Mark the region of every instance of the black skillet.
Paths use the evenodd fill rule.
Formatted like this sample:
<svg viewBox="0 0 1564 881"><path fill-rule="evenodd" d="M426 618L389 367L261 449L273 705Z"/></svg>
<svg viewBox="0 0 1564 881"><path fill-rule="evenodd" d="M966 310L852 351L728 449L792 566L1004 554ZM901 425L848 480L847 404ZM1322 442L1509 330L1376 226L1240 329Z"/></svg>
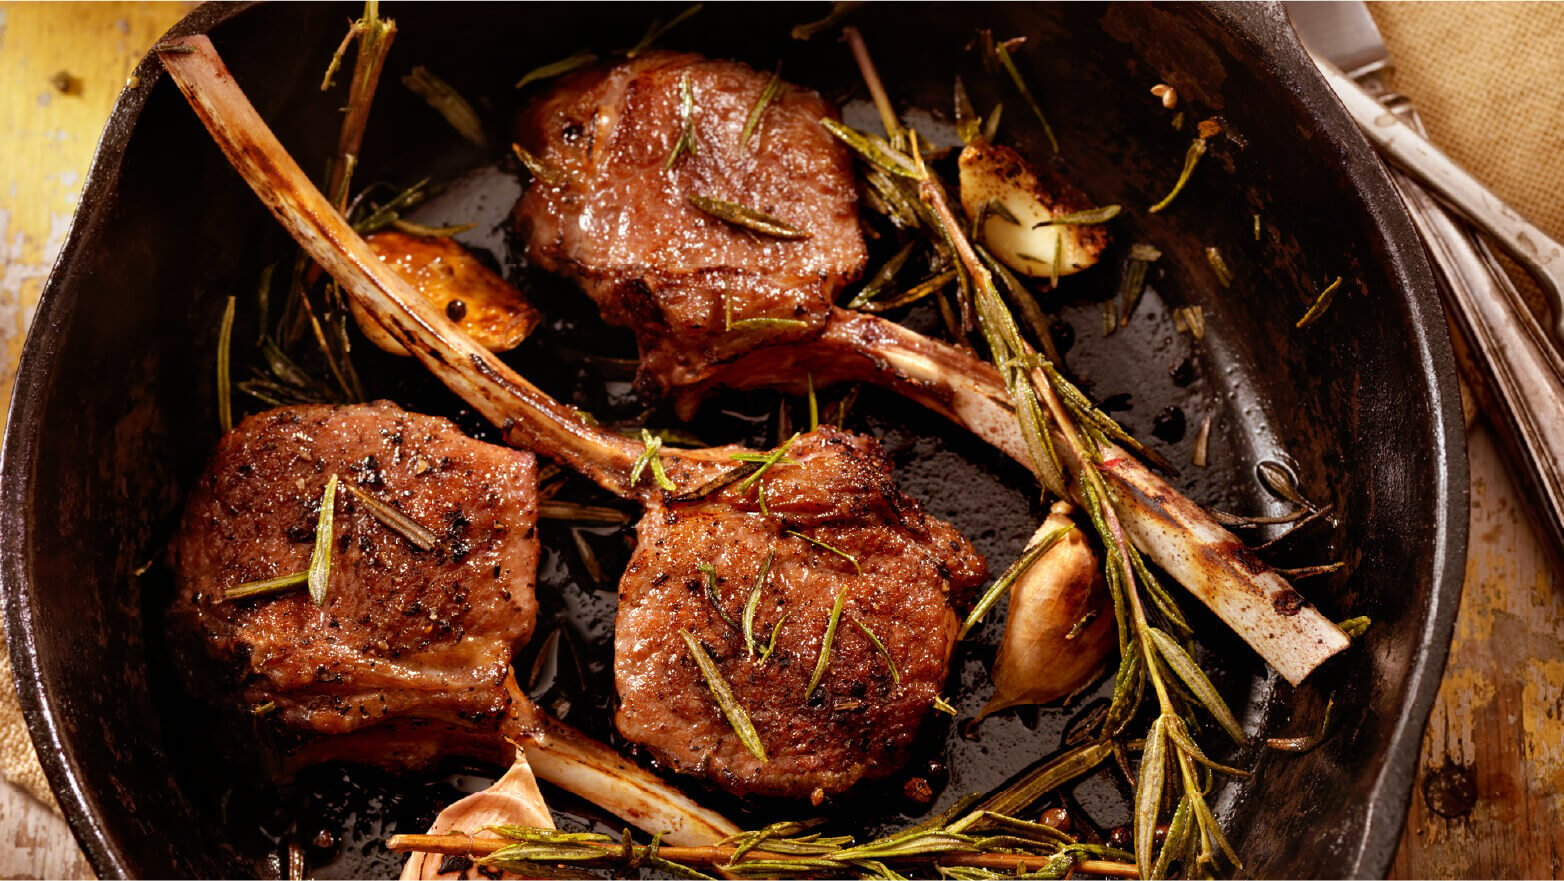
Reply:
<svg viewBox="0 0 1564 881"><path fill-rule="evenodd" d="M1186 469L1180 482L1199 500L1255 514L1282 510L1255 480L1254 463L1271 458L1292 466L1306 494L1335 507L1336 523L1283 549L1283 563L1346 559L1346 572L1304 587L1330 615L1372 617L1369 638L1295 694L1208 620L1209 643L1233 658L1223 682L1251 730L1276 737L1313 732L1329 695L1337 708L1331 737L1305 756L1240 755L1259 772L1219 797L1228 828L1252 876L1373 876L1385 873L1399 839L1423 725L1442 669L1465 558L1467 487L1462 426L1445 326L1422 250L1380 165L1301 52L1278 5L875 5L857 14L894 95L943 119L952 74L975 27L1029 38L1018 59L1060 134L1067 170L1098 202L1145 206L1164 194L1176 174L1195 119L1222 115L1231 132L1172 210L1156 217L1133 209L1119 240L1153 242L1165 253L1148 298L1125 331L1103 339L1097 303L1114 285L1111 266L1067 288L1072 369L1144 436L1166 405L1182 408L1188 429L1157 445L1187 463L1195 426L1212 413L1211 466ZM247 296L261 267L282 252L280 234L149 58L113 110L67 244L40 303L18 378L2 459L0 562L17 687L35 743L61 806L98 873L104 877L265 875L277 871L280 836L296 838L320 875L394 872L374 838L385 824L409 831L469 776L397 778L351 769L323 769L283 794L248 785L259 758L222 749L211 711L182 697L174 668L160 634L167 575L147 571L215 435L212 367L218 317L226 294ZM418 63L449 80L500 125L516 105L510 85L525 71L583 46L622 47L678 6L458 5L390 4L401 29L367 139L363 180L452 175L487 163L394 80ZM334 97L317 91L321 70L354 6L210 4L192 13L172 33L209 32L246 91L306 168L320 168L335 136ZM883 437L912 492L967 532L1000 566L1014 554L1037 513L1017 471L938 421L882 395L869 395L850 425ZM624 348L625 337L600 331L579 295L519 268L501 223L514 187L492 172L473 179L450 212L488 219L469 239L527 285L557 320L512 361L559 394L599 407L635 409L585 361L558 354ZM789 41L789 26L819 16L822 5L713 5L678 29L666 43L769 66L785 58L788 77L845 98L856 78L839 43ZM911 772L930 777L943 800L1000 782L1058 744L1077 707L999 717L967 741L955 725L935 725ZM576 654L577 718L604 734L611 590L592 585L560 536L545 534L545 627L561 627ZM409 405L462 417L450 398L403 365L370 355L373 386ZM837 809L861 829L895 823L923 811L896 795L906 774ZM1070 806L1104 828L1123 821L1123 790L1108 777L1077 786ZM958 660L960 707L966 717L984 700L994 627ZM775 406L754 397L709 405L694 427L722 439L746 434L739 414ZM1203 304L1210 329L1198 347L1169 328L1168 306ZM1292 327L1325 280L1347 280L1327 315L1307 331ZM1036 154L1040 145L1023 104L1009 96L1005 137ZM1191 116L1181 132L1147 90L1158 81L1176 85ZM1224 290L1204 254L1219 245L1237 280ZM592 537L611 557L616 535ZM256 329L241 309L239 340Z"/></svg>

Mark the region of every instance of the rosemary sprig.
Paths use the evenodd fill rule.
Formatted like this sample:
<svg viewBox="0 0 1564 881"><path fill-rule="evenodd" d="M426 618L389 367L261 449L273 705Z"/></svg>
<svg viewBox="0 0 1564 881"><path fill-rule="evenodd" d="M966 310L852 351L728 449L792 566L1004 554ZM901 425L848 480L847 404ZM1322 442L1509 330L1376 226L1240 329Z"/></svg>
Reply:
<svg viewBox="0 0 1564 881"><path fill-rule="evenodd" d="M641 476L649 464L656 484L666 491L673 492L678 488L666 473L660 455L660 451L663 442L661 437L654 434L643 428L641 434L645 448L634 464L630 477L630 484L633 486L639 483Z"/></svg>
<svg viewBox="0 0 1564 881"><path fill-rule="evenodd" d="M858 559L853 555L823 541L811 537L794 529L787 529L786 534L794 536L834 554L850 562L853 566L857 574L862 575L863 571Z"/></svg>
<svg viewBox="0 0 1564 881"><path fill-rule="evenodd" d="M233 326L235 318L237 299L231 295L227 299L219 329L217 355L216 380L218 417L221 430L226 434L232 430L234 425L232 401L231 356Z"/></svg>
<svg viewBox="0 0 1564 881"><path fill-rule="evenodd" d="M804 695L806 701L810 698L819 684L827 668L846 598L847 587L845 583L838 591L831 610L813 671Z"/></svg>
<svg viewBox="0 0 1564 881"><path fill-rule="evenodd" d="M1338 277L1325 288L1321 292L1307 311L1298 321L1295 326L1299 329L1305 328L1312 324L1322 316L1332 303L1335 294L1342 284L1342 278Z"/></svg>
<svg viewBox="0 0 1564 881"><path fill-rule="evenodd" d="M329 91L349 45L357 42L357 51L335 158L332 164L325 193L341 211L345 209L353 171L356 167L370 109L386 58L397 31L395 21L379 17L377 0L367 0L362 17L354 22L331 59L321 85L321 91Z"/></svg>
<svg viewBox="0 0 1564 881"><path fill-rule="evenodd" d="M719 199L692 193L687 195L687 202L702 212L723 221L775 238L787 240L802 240L811 238L812 234L774 216L756 209Z"/></svg>
<svg viewBox="0 0 1564 881"><path fill-rule="evenodd" d="M310 572L306 570L271 578L243 583L224 590L222 600L227 601L282 592L295 588L306 583Z"/></svg>
<svg viewBox="0 0 1564 881"><path fill-rule="evenodd" d="M393 506L365 492L352 483L347 483L347 488L352 495L362 503L375 519L420 549L427 551L432 549L438 541L437 537L433 532Z"/></svg>
<svg viewBox="0 0 1564 881"><path fill-rule="evenodd" d="M679 129L680 133L672 148L664 166L664 170L671 170L681 155L687 151L691 156L698 154L698 143L695 135L693 119L694 103L693 89L689 72L685 72L680 80Z"/></svg>
<svg viewBox="0 0 1564 881"><path fill-rule="evenodd" d="M781 92L780 65L763 88L751 110L741 131L739 141L740 147L744 147L756 129L766 110Z"/></svg>
<svg viewBox="0 0 1564 881"><path fill-rule="evenodd" d="M591 51L581 50L561 60L538 66L525 74L515 85L515 89L521 89L534 82L539 82L558 77L590 64L595 63L599 57Z"/></svg>
<svg viewBox="0 0 1564 881"><path fill-rule="evenodd" d="M323 605L326 599L330 581L332 552L334 540L334 512L338 479L335 473L328 478L321 500L314 545L308 568L307 581L312 601L318 606Z"/></svg>
<svg viewBox="0 0 1564 881"><path fill-rule="evenodd" d="M473 106L449 84L422 66L415 66L410 73L402 78L402 84L421 98L447 121L462 137L481 149L488 149L489 144L483 123Z"/></svg>
<svg viewBox="0 0 1564 881"><path fill-rule="evenodd" d="M774 551L769 552L756 577L743 609L742 618L742 631L748 656L754 658L757 653L757 644L754 637L754 620L767 578L770 572L774 557Z"/></svg>
<svg viewBox="0 0 1564 881"><path fill-rule="evenodd" d="M765 763L768 759L759 735L745 709L736 699L720 670L701 644L689 631L680 629L680 634L700 670L720 709L746 749L758 760Z"/></svg>

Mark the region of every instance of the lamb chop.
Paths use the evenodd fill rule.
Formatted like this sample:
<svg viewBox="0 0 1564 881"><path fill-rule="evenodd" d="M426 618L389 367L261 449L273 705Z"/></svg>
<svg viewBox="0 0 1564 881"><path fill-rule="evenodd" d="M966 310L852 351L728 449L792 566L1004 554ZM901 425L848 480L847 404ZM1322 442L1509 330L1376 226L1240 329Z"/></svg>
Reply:
<svg viewBox="0 0 1564 881"><path fill-rule="evenodd" d="M521 116L519 136L536 178L515 211L535 263L576 279L609 321L632 326L642 347L642 383L672 393L683 416L714 388L776 388L796 392L838 381L863 381L891 388L967 427L1029 468L1039 468L1017 426L1008 391L998 372L964 351L933 341L877 317L833 307L830 294L862 271L865 253L853 206L854 177L845 147L820 124L836 112L812 93L773 81L741 64L666 52L563 78ZM1123 450L1109 443L1102 453L1104 477L1117 495L1126 529L1135 545L1238 631L1268 662L1294 684L1349 643L1345 635L1209 515ZM693 205L708 192L781 221L801 235L780 238L708 216ZM1006 166L1004 199L1040 185L1006 149L974 144L963 155L964 177L972 159ZM1091 226L1067 249L1067 270L1079 269L1103 239ZM763 291L800 283L800 266L817 273L785 312ZM1079 466L1055 424L1053 443L1071 473ZM1051 206L1068 212L1085 206L1076 198ZM1081 504L1080 488L1052 486ZM862 65L868 53L854 44Z"/></svg>
<svg viewBox="0 0 1564 881"><path fill-rule="evenodd" d="M957 628L956 607L985 574L981 558L950 526L928 517L890 481L887 462L872 442L825 428L799 439L792 464L780 450L768 457L735 448L667 452L608 433L551 399L466 336L373 253L319 193L259 118L203 36L165 43L163 61L225 153L306 252L375 320L481 414L505 430L507 439L553 457L617 493L647 502L638 556L622 590L628 601L616 635L616 677L622 689L621 729L672 764L737 792L821 796L844 790L862 777L887 774L906 751L945 678ZM768 558L780 565L777 579L758 578L766 611L796 615L765 658L735 651L731 606ZM701 592L702 563L713 567L711 598ZM808 677L792 667L814 663Z"/></svg>

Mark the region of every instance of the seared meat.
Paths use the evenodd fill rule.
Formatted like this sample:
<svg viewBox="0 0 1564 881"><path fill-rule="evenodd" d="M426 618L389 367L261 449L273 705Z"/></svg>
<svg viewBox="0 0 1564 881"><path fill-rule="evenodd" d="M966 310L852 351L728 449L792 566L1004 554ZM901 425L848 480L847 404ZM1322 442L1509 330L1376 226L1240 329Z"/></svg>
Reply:
<svg viewBox="0 0 1564 881"><path fill-rule="evenodd" d="M514 650L532 631L536 609L533 589L537 561L535 463L532 454L471 440L445 419L409 413L386 401L368 405L285 407L250 417L222 439L188 501L174 549L177 585L173 622L224 664L241 699L296 735L354 735L302 747L313 755L333 754L395 764L433 757L432 743L499 744L497 729L510 704L503 684ZM316 606L302 586L283 593L225 601L225 589L307 569L325 485L332 474L339 476L329 588L323 605ZM377 519L350 486L398 510L436 535L434 547L425 551Z"/></svg>
<svg viewBox="0 0 1564 881"><path fill-rule="evenodd" d="M620 584L615 669L621 704L616 718L621 732L677 771L702 775L735 793L786 796L841 793L865 777L884 776L898 767L943 685L959 624L956 611L985 576L985 564L965 538L897 490L877 442L827 426L797 439L781 462L746 489L737 482L698 502L652 503L640 524L638 547ZM769 760L762 763L746 749L722 713L679 631L696 636L753 720ZM780 620L775 651L765 662L749 654L742 631L745 605L769 555L770 563L753 620L754 637L763 650ZM838 590L846 590L841 616L818 688L806 696ZM700 564L715 567L715 601L708 591ZM884 643L886 656L876 648L864 628Z"/></svg>
<svg viewBox="0 0 1564 881"><path fill-rule="evenodd" d="M522 294L454 240L441 237L419 236L390 231L373 234L365 240L377 256L441 311L463 328L475 341L491 351L500 352L515 348L536 326L541 316ZM378 347L399 356L409 352L354 302L350 300L350 307L365 335Z"/></svg>
<svg viewBox="0 0 1564 881"><path fill-rule="evenodd" d="M818 121L837 112L815 93L787 84L765 108L748 140L741 144L741 131L771 77L737 62L710 60L694 54L658 52L568 77L530 106L520 122L520 142L553 171L553 180L536 179L516 209L536 264L575 279L596 301L607 320L634 328L642 348L642 378L669 389L699 380L715 365L762 346L811 338L822 331L836 292L861 273L867 256L857 217L857 191L849 155ZM730 224L691 205L690 196L708 197L763 212L808 233L808 238L786 241ZM681 99L686 79L694 102L688 121L695 145L668 161L686 131Z"/></svg>

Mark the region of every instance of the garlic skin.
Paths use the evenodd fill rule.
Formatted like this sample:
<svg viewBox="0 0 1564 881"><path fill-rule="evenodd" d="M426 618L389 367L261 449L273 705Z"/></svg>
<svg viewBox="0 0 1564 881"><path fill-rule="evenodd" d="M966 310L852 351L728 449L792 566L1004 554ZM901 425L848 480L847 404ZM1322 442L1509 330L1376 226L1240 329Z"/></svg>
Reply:
<svg viewBox="0 0 1564 881"><path fill-rule="evenodd" d="M1096 264L1110 239L1106 227L1100 224L1047 226L1054 216L1093 208L1092 203L1069 183L1049 173L1046 182L1037 170L1013 149L976 140L964 147L959 158L960 199L964 213L973 220L981 219L976 238L1004 265L1022 275L1045 278L1055 276L1055 252L1063 246L1056 273L1061 277L1079 272Z"/></svg>
<svg viewBox="0 0 1564 881"><path fill-rule="evenodd" d="M1101 566L1095 552L1071 519L1073 506L1059 501L1028 544L1034 544L1059 528L1071 528L1018 579L1009 594L1009 616L992 673L995 692L975 721L1009 707L1027 704L1044 704L1067 696L1087 686L1096 678L1116 643L1116 623ZM1095 616L1071 639L1069 633L1088 614Z"/></svg>
<svg viewBox="0 0 1564 881"><path fill-rule="evenodd" d="M469 833L475 837L498 837L484 830L487 826L508 825L555 828L551 813L544 800L524 750L517 747L513 766L487 789L468 795L441 811L429 829L429 834ZM439 854L415 852L410 855L401 875L402 881L422 881L426 879L455 879L480 877L469 860L463 868L441 873L441 867L447 858Z"/></svg>

